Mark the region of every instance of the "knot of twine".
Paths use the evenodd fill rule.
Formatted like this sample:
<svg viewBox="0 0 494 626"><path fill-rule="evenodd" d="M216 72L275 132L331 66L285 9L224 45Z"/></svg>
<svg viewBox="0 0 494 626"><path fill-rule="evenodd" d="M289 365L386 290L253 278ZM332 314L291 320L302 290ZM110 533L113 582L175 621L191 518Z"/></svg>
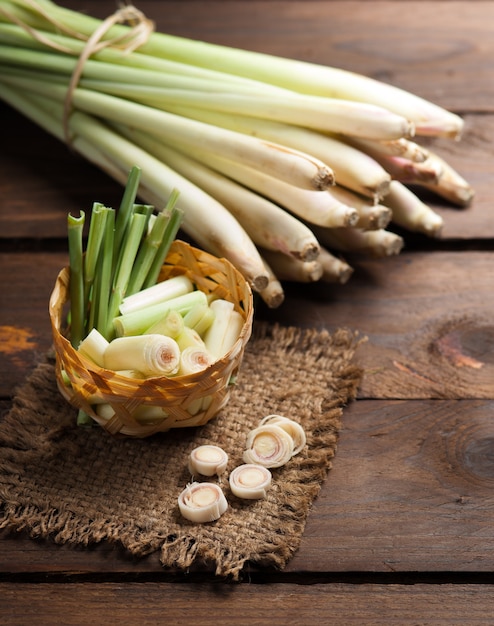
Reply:
<svg viewBox="0 0 494 626"><path fill-rule="evenodd" d="M145 16L145 14L132 5L124 5L119 8L111 15L105 19L89 37L84 34L70 28L54 17L34 0L25 0L26 4L35 12L56 28L57 31L82 41L86 41L70 79L64 103L62 126L66 143L70 145L71 141L69 127L69 119L72 108L73 95L84 69L85 62L95 53L107 47L119 48L127 55L147 42L155 27L153 22ZM65 53L74 54L73 51L55 42L38 30L28 25L21 19L5 10L0 8L0 12L6 16L13 22L25 29L33 38L47 46ZM130 28L126 32L114 37L102 39L115 24L128 24Z"/></svg>

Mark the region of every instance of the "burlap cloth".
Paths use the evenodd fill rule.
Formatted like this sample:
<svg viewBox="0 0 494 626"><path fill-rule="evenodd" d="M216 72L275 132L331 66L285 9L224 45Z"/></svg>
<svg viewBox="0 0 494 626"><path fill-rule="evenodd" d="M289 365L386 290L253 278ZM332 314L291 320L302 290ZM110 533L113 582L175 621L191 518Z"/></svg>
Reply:
<svg viewBox="0 0 494 626"><path fill-rule="evenodd" d="M118 543L134 555L145 555L158 550L164 567L187 569L194 563L210 565L218 575L238 578L246 563L283 568L299 546L310 507L331 467L345 404L355 397L362 372L352 361L358 341L354 334L343 329L335 332L296 329L256 322L230 402L216 418L201 428L173 430L145 439L114 438L96 425L90 429L76 426L74 411L57 392L53 364L47 357L16 392L11 410L0 423L0 527L26 531L33 537L51 538L56 542L82 546L105 540ZM273 483L266 500L252 501L236 499L228 490L228 473L241 462L246 434L263 417L274 412L300 421L307 434L307 447L282 468L273 470ZM211 442L224 448L231 458L226 473L218 479L230 504L226 513L214 523L193 524L179 516L176 497L191 479L187 466L188 454L195 446Z"/></svg>

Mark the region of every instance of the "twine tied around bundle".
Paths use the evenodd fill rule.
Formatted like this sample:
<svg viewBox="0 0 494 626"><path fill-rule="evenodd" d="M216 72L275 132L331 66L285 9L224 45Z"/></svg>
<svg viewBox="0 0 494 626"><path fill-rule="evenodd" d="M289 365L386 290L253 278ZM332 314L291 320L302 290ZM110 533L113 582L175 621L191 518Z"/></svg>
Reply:
<svg viewBox="0 0 494 626"><path fill-rule="evenodd" d="M86 42L75 67L70 79L64 103L64 109L62 125L65 141L70 147L71 141L69 126L69 118L72 108L73 95L82 74L86 61L95 53L107 47L120 48L124 54L129 54L148 41L155 28L154 22L146 17L144 13L132 5L122 5L111 15L104 19L95 31L89 36L68 27L64 23L52 16L35 0L24 0L32 11L56 28L58 32ZM44 45L58 51L73 55L74 53L71 49L57 43L48 36L39 30L30 26L23 20L14 15L5 9L0 8L0 13L25 30L35 39ZM104 38L111 28L118 24L126 24L130 27L127 32L108 38Z"/></svg>

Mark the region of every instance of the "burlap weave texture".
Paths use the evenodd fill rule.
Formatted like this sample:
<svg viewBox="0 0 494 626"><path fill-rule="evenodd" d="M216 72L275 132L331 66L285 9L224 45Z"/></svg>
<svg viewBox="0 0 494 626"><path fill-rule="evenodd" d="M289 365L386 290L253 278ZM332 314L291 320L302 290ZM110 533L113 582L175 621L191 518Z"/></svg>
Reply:
<svg viewBox="0 0 494 626"><path fill-rule="evenodd" d="M102 541L113 541L138 557L158 550L164 567L187 569L196 562L207 563L218 575L238 578L246 563L283 568L298 548L310 508L330 467L336 448L344 406L355 397L362 374L353 361L358 339L347 330L333 332L288 328L257 321L230 402L216 418L203 427L173 430L145 439L114 438L96 425L88 429L76 426L74 411L57 392L53 365L49 360L40 363L16 393L12 409L0 423L0 527L27 531L34 537L50 538L57 542L82 546ZM301 422L307 434L307 447L282 468L273 470L273 483L266 500L242 501L228 491L228 472L241 463L246 435L265 416L276 412ZM216 479L223 488L230 506L218 521L198 526L180 517L176 497L191 479L186 460L192 448L207 443L219 444L230 455L226 473Z"/></svg>

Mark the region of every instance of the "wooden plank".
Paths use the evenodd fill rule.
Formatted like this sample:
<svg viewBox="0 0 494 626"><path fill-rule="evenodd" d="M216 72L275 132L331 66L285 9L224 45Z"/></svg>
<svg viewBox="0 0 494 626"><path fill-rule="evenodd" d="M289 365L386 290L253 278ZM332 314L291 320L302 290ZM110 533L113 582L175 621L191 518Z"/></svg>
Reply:
<svg viewBox="0 0 494 626"><path fill-rule="evenodd" d="M355 402L346 409L336 457L331 470L306 526L300 549L288 566L287 571L335 571L414 572L492 571L494 566L494 537L490 521L494 512L492 444L494 440L493 400L463 401L390 401Z"/></svg>
<svg viewBox="0 0 494 626"><path fill-rule="evenodd" d="M23 626L33 620L40 626L51 626L55 623L62 623L67 626L86 624L157 624L198 623L204 626L236 625L240 626L320 623L381 625L386 622L398 626L406 624L450 625L454 624L489 625L494 607L494 589L492 585L441 585L321 584L307 585L283 584L241 585L209 584L170 584L147 583L122 584L118 583L49 585L45 583L33 585L13 583L1 583L2 622L7 626Z"/></svg>

